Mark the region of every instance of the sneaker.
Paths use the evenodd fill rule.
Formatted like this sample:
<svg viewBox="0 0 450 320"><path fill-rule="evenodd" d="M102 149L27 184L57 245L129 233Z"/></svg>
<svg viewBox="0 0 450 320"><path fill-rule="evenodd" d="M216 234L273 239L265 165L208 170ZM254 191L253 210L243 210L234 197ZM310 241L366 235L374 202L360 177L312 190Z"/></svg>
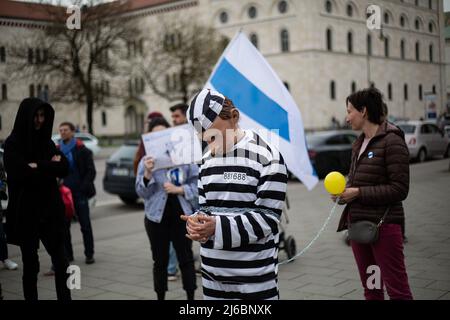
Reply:
<svg viewBox="0 0 450 320"><path fill-rule="evenodd" d="M5 259L7 260L3 261L4 267L5 268L9 270L16 270L18 267L17 263L16 263L9 259Z"/></svg>
<svg viewBox="0 0 450 320"><path fill-rule="evenodd" d="M178 278L176 274L168 274L168 281L176 281Z"/></svg>
<svg viewBox="0 0 450 320"><path fill-rule="evenodd" d="M95 263L95 259L92 257L86 257L85 263L87 264L91 264Z"/></svg>

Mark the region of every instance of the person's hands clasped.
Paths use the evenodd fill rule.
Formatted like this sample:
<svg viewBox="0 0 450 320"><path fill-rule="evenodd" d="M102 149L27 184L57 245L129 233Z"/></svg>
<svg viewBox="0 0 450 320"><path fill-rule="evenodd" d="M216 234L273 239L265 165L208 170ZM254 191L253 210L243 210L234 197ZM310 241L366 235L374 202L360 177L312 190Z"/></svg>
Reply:
<svg viewBox="0 0 450 320"><path fill-rule="evenodd" d="M188 234L186 235L189 239L203 243L207 241L209 238L215 234L216 221L215 217L210 216L203 214L195 214L197 215L187 216L185 215L181 216L181 219L187 222L187 227Z"/></svg>
<svg viewBox="0 0 450 320"><path fill-rule="evenodd" d="M54 155L51 159L51 161L56 162L60 162L61 160L61 156L59 155Z"/></svg>

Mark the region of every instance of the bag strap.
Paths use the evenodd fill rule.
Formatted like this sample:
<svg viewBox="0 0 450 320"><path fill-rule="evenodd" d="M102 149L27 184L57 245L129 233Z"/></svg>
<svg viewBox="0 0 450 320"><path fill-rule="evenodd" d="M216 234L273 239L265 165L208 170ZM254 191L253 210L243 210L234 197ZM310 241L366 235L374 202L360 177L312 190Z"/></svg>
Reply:
<svg viewBox="0 0 450 320"><path fill-rule="evenodd" d="M378 225L377 224L378 229L384 221L387 215L390 210L390 206L388 206L385 212Z"/></svg>

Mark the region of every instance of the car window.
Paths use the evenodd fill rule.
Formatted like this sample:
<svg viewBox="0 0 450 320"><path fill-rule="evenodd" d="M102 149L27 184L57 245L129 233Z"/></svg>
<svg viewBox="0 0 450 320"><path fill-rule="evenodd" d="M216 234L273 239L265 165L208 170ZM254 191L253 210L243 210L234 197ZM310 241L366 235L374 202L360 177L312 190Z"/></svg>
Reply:
<svg viewBox="0 0 450 320"><path fill-rule="evenodd" d="M81 140L84 141L92 141L91 138L90 138L86 136L77 136L76 138Z"/></svg>
<svg viewBox="0 0 450 320"><path fill-rule="evenodd" d="M348 144L353 144L354 142L357 138L357 136L355 135L348 134L350 135L346 135L345 137L347 141Z"/></svg>
<svg viewBox="0 0 450 320"><path fill-rule="evenodd" d="M416 127L415 125L406 124L402 124L397 126L406 134L414 134Z"/></svg>
<svg viewBox="0 0 450 320"><path fill-rule="evenodd" d="M424 134L429 134L431 133L430 130L429 126L427 125L422 125L421 128L421 133Z"/></svg>
<svg viewBox="0 0 450 320"><path fill-rule="evenodd" d="M348 141L344 135L337 135L330 137L326 142L327 145L337 145L348 144Z"/></svg>
<svg viewBox="0 0 450 320"><path fill-rule="evenodd" d="M441 134L441 131L436 125L430 124L429 125L431 133L436 134Z"/></svg>
<svg viewBox="0 0 450 320"><path fill-rule="evenodd" d="M109 160L111 161L128 160L134 160L135 155L137 151L137 146L135 145L123 145L111 156Z"/></svg>

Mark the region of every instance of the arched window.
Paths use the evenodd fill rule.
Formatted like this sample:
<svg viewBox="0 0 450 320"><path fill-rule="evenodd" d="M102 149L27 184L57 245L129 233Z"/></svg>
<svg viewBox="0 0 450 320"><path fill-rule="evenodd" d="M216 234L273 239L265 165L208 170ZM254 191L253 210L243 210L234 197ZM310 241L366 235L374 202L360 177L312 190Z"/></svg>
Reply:
<svg viewBox="0 0 450 320"><path fill-rule="evenodd" d="M367 37L367 53L370 57L372 54L372 38L370 34L368 34Z"/></svg>
<svg viewBox="0 0 450 320"><path fill-rule="evenodd" d="M386 25L390 23L390 18L388 12L385 12L384 15L384 22Z"/></svg>
<svg viewBox="0 0 450 320"><path fill-rule="evenodd" d="M334 80L333 79L330 83L330 99L332 100L336 100L336 84Z"/></svg>
<svg viewBox="0 0 450 320"><path fill-rule="evenodd" d="M6 84L2 84L2 100L6 100L8 99L7 90L7 86Z"/></svg>
<svg viewBox="0 0 450 320"><path fill-rule="evenodd" d="M5 62L6 56L6 52L5 47L1 46L3 47L0 47L0 62Z"/></svg>
<svg viewBox="0 0 450 320"><path fill-rule="evenodd" d="M433 33L434 31L434 26L432 22L429 22L428 28L430 33Z"/></svg>
<svg viewBox="0 0 450 320"><path fill-rule="evenodd" d="M402 15L400 18L400 25L401 27L405 27L406 25L406 18Z"/></svg>
<svg viewBox="0 0 450 320"><path fill-rule="evenodd" d="M391 102L393 98L393 92L392 85L390 82L388 85L388 98Z"/></svg>
<svg viewBox="0 0 450 320"><path fill-rule="evenodd" d="M283 0L278 2L278 11L282 14L286 13L288 10L288 5L287 1Z"/></svg>
<svg viewBox="0 0 450 320"><path fill-rule="evenodd" d="M224 11L222 11L219 16L219 18L220 22L224 24L228 22L228 13Z"/></svg>
<svg viewBox="0 0 450 320"><path fill-rule="evenodd" d="M405 40L402 39L400 43L400 53L401 59L403 59L404 60L406 56L405 53Z"/></svg>
<svg viewBox="0 0 450 320"><path fill-rule="evenodd" d="M332 13L333 9L333 6L331 1L330 0L326 0L328 1L325 1L325 11L328 13Z"/></svg>
<svg viewBox="0 0 450 320"><path fill-rule="evenodd" d="M102 121L102 125L103 127L107 126L107 115L105 111L102 111L101 115Z"/></svg>
<svg viewBox="0 0 450 320"><path fill-rule="evenodd" d="M385 57L389 57L390 53L389 38L385 38L384 41L384 45Z"/></svg>
<svg viewBox="0 0 450 320"><path fill-rule="evenodd" d="M416 30L420 30L421 24L419 18L416 18L415 21L415 28Z"/></svg>
<svg viewBox="0 0 450 320"><path fill-rule="evenodd" d="M255 6L250 6L252 7L249 7L248 11L248 15L250 19L253 19L257 17L257 10Z"/></svg>
<svg viewBox="0 0 450 320"><path fill-rule="evenodd" d="M432 64L434 61L434 49L433 44L430 44L429 49L429 60Z"/></svg>
<svg viewBox="0 0 450 320"><path fill-rule="evenodd" d="M420 61L420 44L421 43L417 42L416 41L415 48L416 61Z"/></svg>
<svg viewBox="0 0 450 320"><path fill-rule="evenodd" d="M350 4L348 4L346 8L347 15L348 17L352 17L353 15L353 6Z"/></svg>
<svg viewBox="0 0 450 320"><path fill-rule="evenodd" d="M326 42L327 50L329 51L333 51L332 38L332 31L329 27L326 31Z"/></svg>
<svg viewBox="0 0 450 320"><path fill-rule="evenodd" d="M253 33L250 36L250 40L253 45L257 48L258 48L258 38L257 34Z"/></svg>
<svg viewBox="0 0 450 320"><path fill-rule="evenodd" d="M353 36L352 32L348 32L347 37L347 43L348 49L348 53L353 53Z"/></svg>
<svg viewBox="0 0 450 320"><path fill-rule="evenodd" d="M404 100L407 101L408 101L408 84L404 84Z"/></svg>
<svg viewBox="0 0 450 320"><path fill-rule="evenodd" d="M282 52L288 52L289 50L289 32L285 29L284 29L280 32L281 44L281 48Z"/></svg>
<svg viewBox="0 0 450 320"><path fill-rule="evenodd" d="M435 94L436 94L437 90L436 92L436 85L433 85L432 88L432 93Z"/></svg>
<svg viewBox="0 0 450 320"><path fill-rule="evenodd" d="M33 64L34 61L33 57L34 57L33 49L29 48L28 51L28 62L29 64Z"/></svg>
<svg viewBox="0 0 450 320"><path fill-rule="evenodd" d="M431 11L433 8L433 1L431 0L428 1L428 6Z"/></svg>
<svg viewBox="0 0 450 320"><path fill-rule="evenodd" d="M418 88L418 96L420 101L424 100L423 99L423 88L421 83Z"/></svg>
<svg viewBox="0 0 450 320"><path fill-rule="evenodd" d="M35 88L34 84L30 84L32 85L29 85L29 97L35 97Z"/></svg>

